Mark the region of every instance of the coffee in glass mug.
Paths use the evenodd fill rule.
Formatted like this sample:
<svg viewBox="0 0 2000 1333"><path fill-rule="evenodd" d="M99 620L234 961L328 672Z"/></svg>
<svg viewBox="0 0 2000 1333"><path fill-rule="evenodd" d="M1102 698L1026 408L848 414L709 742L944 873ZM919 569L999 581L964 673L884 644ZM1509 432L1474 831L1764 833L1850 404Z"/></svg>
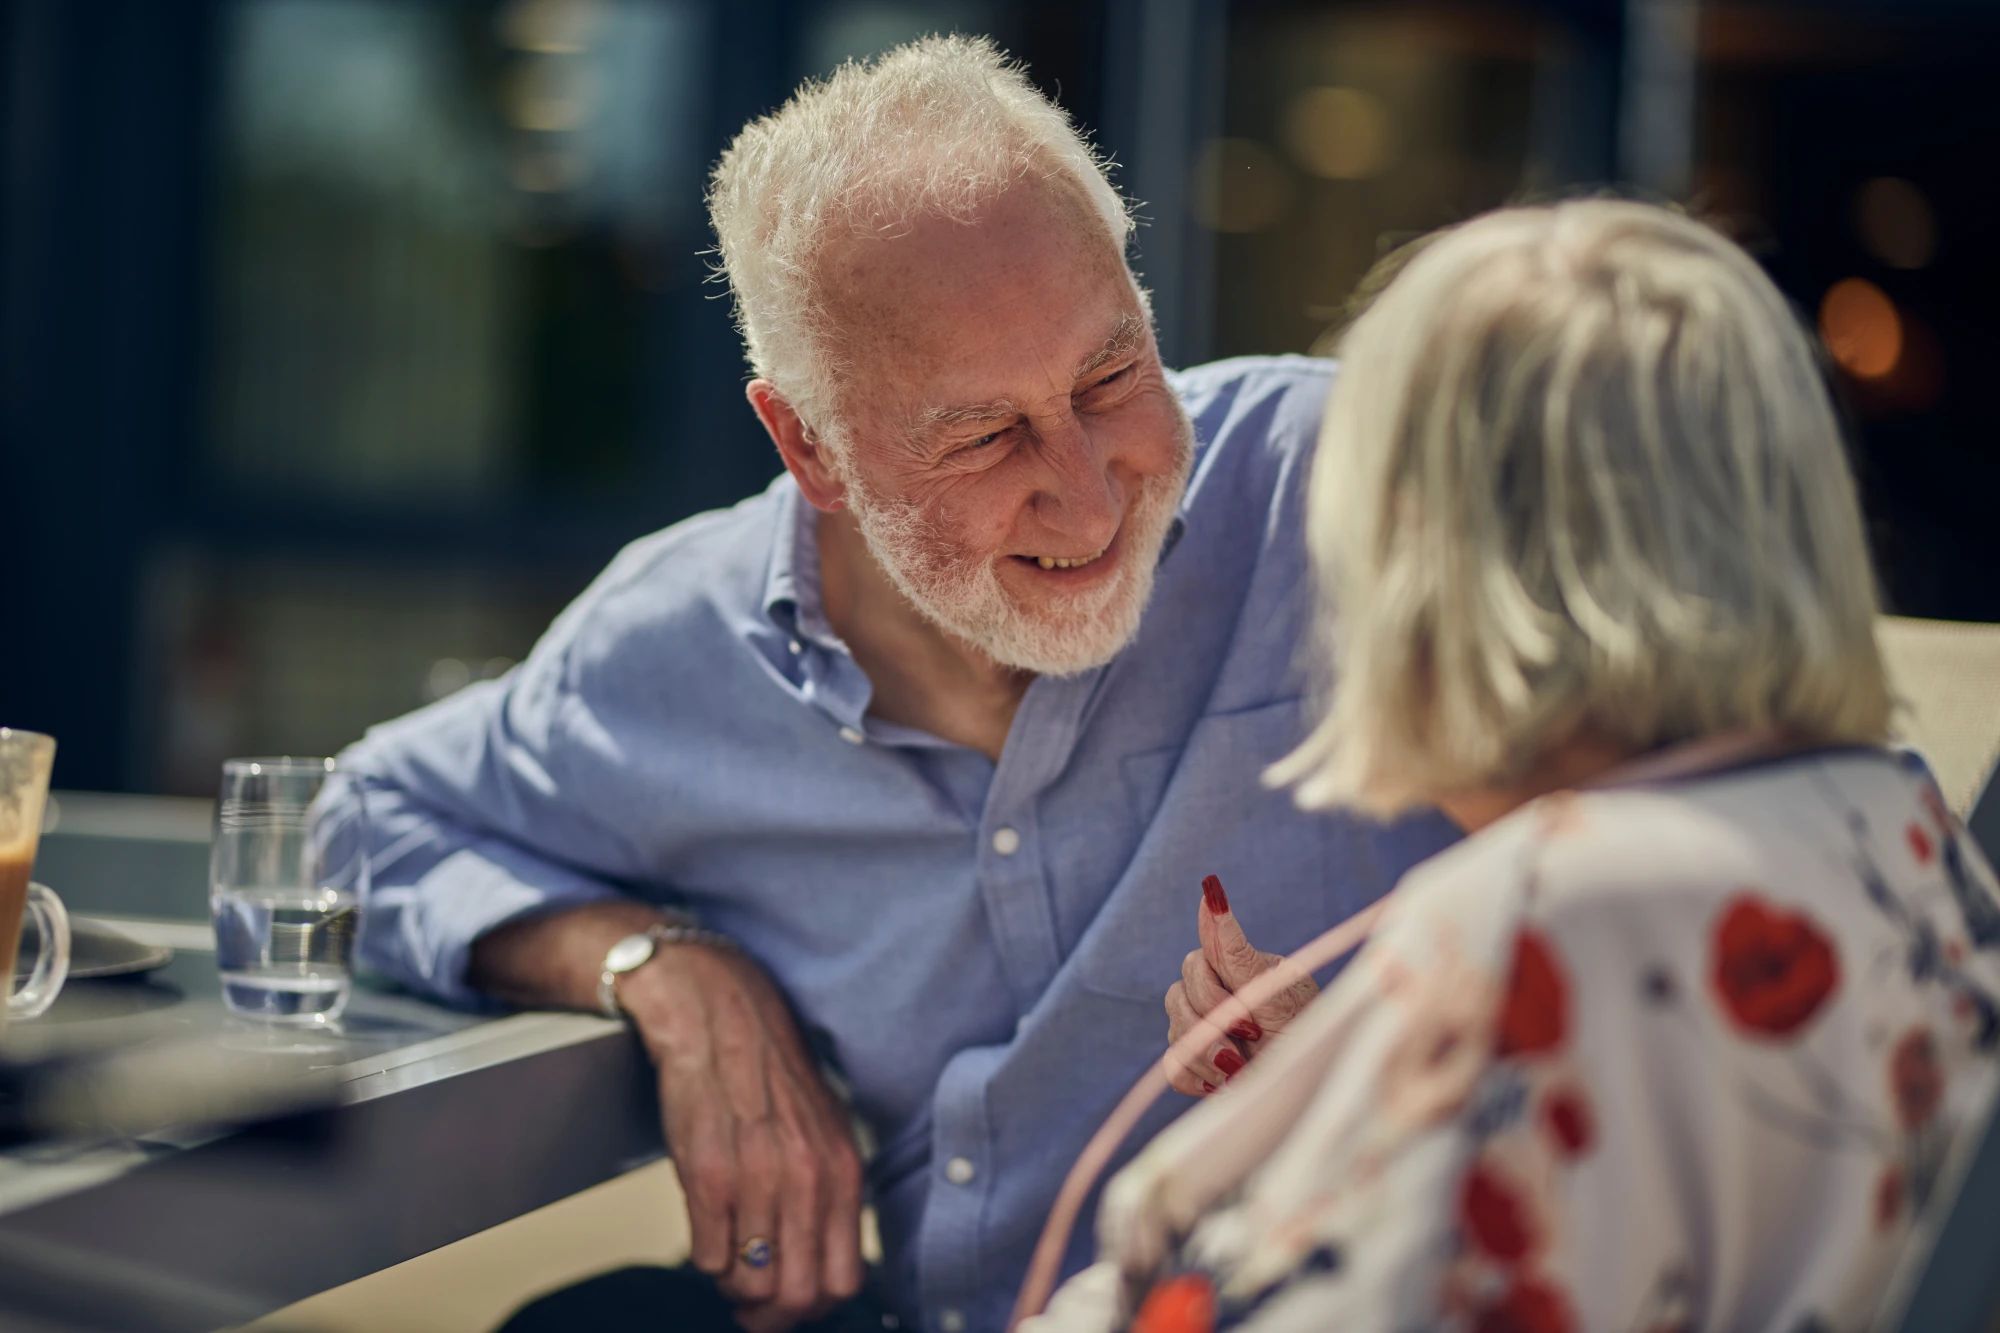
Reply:
<svg viewBox="0 0 2000 1333"><path fill-rule="evenodd" d="M31 883L31 874L41 832L55 749L54 739L38 733L0 728L0 978L7 979L7 999L0 1018L34 1018L47 1010L67 977L70 939L67 916L55 895L44 886ZM25 923L33 917L39 946L20 990L13 989Z"/></svg>

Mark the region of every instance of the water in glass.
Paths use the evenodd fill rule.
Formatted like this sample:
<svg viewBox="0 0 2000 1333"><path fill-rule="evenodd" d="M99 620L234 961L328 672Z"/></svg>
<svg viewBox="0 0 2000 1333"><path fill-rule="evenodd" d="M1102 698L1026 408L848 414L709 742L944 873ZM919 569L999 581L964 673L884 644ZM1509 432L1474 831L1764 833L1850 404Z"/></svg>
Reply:
<svg viewBox="0 0 2000 1333"><path fill-rule="evenodd" d="M217 891L212 903L219 965L226 1004L236 1012L270 1019L325 1022L339 1016L349 996L351 951L358 912L357 895L330 889L310 892L265 886Z"/></svg>
<svg viewBox="0 0 2000 1333"><path fill-rule="evenodd" d="M211 905L225 1004L236 1013L269 1021L330 1024L343 1012L351 992L350 963L368 871L363 807L358 792L338 801L322 801L335 766L331 759L228 760L218 809L211 873Z"/></svg>

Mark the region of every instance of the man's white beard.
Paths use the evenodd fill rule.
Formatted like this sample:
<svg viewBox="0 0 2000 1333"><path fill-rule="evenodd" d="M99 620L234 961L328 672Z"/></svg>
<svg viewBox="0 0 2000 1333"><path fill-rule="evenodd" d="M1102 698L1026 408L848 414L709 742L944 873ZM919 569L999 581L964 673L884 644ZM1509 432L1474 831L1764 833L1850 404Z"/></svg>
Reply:
<svg viewBox="0 0 2000 1333"><path fill-rule="evenodd" d="M1160 553L1186 484L1192 453L1192 426L1179 414L1178 462L1171 474L1145 477L1119 531L1120 567L1113 579L1091 588L1047 598L1033 610L1017 605L1000 581L997 565L1006 555L972 560L912 503L877 500L851 473L846 479L849 506L873 556L906 598L931 623L977 648L999 664L1042 675L1063 676L1085 672L1109 662L1136 634L1153 586Z"/></svg>

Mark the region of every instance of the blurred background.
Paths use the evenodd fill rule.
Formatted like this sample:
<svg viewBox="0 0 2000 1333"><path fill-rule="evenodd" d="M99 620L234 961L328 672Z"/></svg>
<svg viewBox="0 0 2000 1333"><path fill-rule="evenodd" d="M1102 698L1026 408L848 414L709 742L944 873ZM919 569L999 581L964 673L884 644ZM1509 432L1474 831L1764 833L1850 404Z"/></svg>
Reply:
<svg viewBox="0 0 2000 1333"><path fill-rule="evenodd" d="M329 753L379 721L506 670L624 541L761 488L779 464L740 398L744 374L724 292L709 279L702 181L729 136L808 76L930 30L990 32L1117 157L1122 185L1143 202L1137 253L1170 363L1310 348L1376 256L1415 234L1512 200L1614 183L1694 205L1751 247L1823 336L1851 422L1889 603L1909 616L2000 621L2000 442L1977 385L2000 353L2000 103L1993 90L2000 7L1980 0L1531 0L1269 3L1252 0L938 0L0 0L0 720L59 736L58 787L209 795L226 754Z"/></svg>

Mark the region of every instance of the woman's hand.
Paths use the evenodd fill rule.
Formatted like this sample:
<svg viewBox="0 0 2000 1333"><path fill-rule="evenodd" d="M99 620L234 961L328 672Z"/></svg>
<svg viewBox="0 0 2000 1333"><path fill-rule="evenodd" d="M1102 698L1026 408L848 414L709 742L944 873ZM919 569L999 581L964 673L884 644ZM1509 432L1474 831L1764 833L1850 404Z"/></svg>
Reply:
<svg viewBox="0 0 2000 1333"><path fill-rule="evenodd" d="M1178 1041L1255 978L1284 963L1283 955L1259 952L1248 941L1231 910L1220 880L1211 874L1203 882L1203 900L1197 911L1200 948L1185 956L1181 981L1174 984L1165 997L1170 1044ZM1227 1025L1227 1035L1218 1038L1197 1058L1185 1061L1169 1052L1170 1085L1189 1096L1211 1093L1241 1070L1257 1051L1319 994L1311 975L1302 975Z"/></svg>

